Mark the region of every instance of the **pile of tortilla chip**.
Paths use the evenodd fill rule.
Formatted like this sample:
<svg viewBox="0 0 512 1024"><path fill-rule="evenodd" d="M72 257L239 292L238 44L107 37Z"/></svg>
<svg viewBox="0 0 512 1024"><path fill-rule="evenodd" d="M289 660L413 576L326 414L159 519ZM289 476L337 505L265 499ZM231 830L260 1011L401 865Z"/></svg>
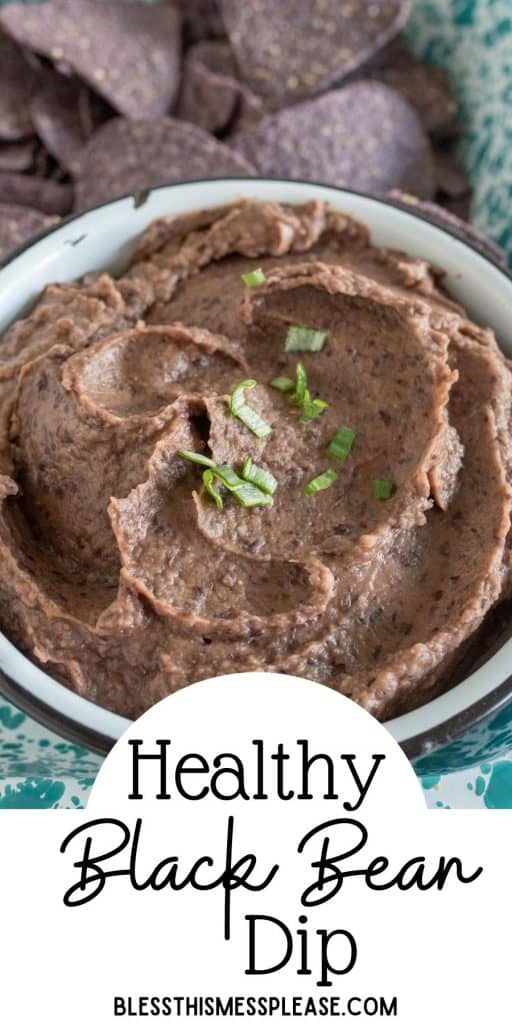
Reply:
<svg viewBox="0 0 512 1024"><path fill-rule="evenodd" d="M468 216L469 185L452 152L457 136L457 109L443 72L420 63L397 37L408 14L408 0L197 0L144 4L126 0L48 0L40 4L9 3L0 9L0 259L59 218L120 196L166 183L211 177L264 175L330 183L377 194L412 194L436 216L436 203L442 203L451 216Z"/></svg>

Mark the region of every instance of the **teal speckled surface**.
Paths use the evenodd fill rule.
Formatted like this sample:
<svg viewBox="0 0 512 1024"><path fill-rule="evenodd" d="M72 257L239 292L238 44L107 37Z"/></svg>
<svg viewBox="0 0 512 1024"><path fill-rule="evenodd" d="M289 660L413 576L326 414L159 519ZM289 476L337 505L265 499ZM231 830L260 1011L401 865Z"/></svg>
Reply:
<svg viewBox="0 0 512 1024"><path fill-rule="evenodd" d="M459 103L463 132L459 153L467 170L474 190L472 221L512 255L512 0L419 0L413 5L406 34L417 53L430 63L437 64L448 70L454 92Z"/></svg>
<svg viewBox="0 0 512 1024"><path fill-rule="evenodd" d="M479 765L466 771L444 776L440 775L424 776L422 782L427 804L430 808L439 809L461 808L466 809L512 809L512 753L509 758Z"/></svg>
<svg viewBox="0 0 512 1024"><path fill-rule="evenodd" d="M31 808L82 807L87 801L87 797L102 760L74 745L65 742L4 702L0 706L0 809ZM512 749L510 756L493 762L483 763L464 771L444 775L440 773L422 776L422 782L427 806L436 809L463 808L512 809Z"/></svg>
<svg viewBox="0 0 512 1024"><path fill-rule="evenodd" d="M429 61L447 68L460 106L462 129L460 154L469 173L474 191L472 220L512 255L512 0L417 0L413 6L407 30L408 39L418 53ZM83 807L102 759L60 739L0 699L0 808ZM433 808L512 808L512 748L510 754L463 771L443 775L434 758L422 769L436 774L423 775L422 781L427 805Z"/></svg>
<svg viewBox="0 0 512 1024"><path fill-rule="evenodd" d="M3 700L0 700L0 809L73 806L83 806L101 763L100 758L77 746L66 742Z"/></svg>

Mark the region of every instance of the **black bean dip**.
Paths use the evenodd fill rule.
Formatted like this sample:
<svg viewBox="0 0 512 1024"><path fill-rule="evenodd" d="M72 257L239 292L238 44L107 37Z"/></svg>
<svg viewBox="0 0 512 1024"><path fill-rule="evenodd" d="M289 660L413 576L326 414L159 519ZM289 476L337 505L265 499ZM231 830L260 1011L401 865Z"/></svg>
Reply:
<svg viewBox="0 0 512 1024"><path fill-rule="evenodd" d="M110 709L134 718L163 696L202 678L243 670L272 670L311 678L347 694L382 720L421 704L448 685L487 613L505 596L509 569L511 373L491 331L474 325L442 289L440 273L423 261L372 246L365 226L317 201L298 206L241 201L230 206L157 221L142 235L130 268L120 278L94 273L75 283L48 286L31 314L10 326L3 339L0 363L2 414L0 621L5 632L26 654L75 691ZM205 464L242 474L247 464L269 473L276 486L265 504L246 506L214 476L222 509L204 482ZM234 388L254 380L244 399L268 430L254 433L230 408ZM298 325L322 341L315 350L286 350L290 328ZM350 432L350 450L340 459L327 449L340 428ZM308 397L297 398L298 363L306 374ZM288 392L270 384L277 378L289 379ZM181 452L203 457L199 465Z"/></svg>

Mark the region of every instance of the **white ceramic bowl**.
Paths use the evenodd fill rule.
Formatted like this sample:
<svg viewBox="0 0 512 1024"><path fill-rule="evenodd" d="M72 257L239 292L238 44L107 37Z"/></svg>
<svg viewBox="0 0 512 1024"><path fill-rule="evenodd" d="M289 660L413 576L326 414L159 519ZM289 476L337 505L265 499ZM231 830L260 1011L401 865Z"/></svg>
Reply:
<svg viewBox="0 0 512 1024"><path fill-rule="evenodd" d="M72 280L95 268L121 272L129 261L134 241L154 218L224 204L242 196L295 203L318 198L361 219L371 229L373 242L425 258L446 270L446 286L480 324L493 326L504 350L512 356L512 279L490 259L414 212L406 212L380 200L346 190L306 183L265 179L221 179L159 187L142 196L123 198L67 220L15 255L0 269L0 331L29 308L48 282ZM462 683L421 708L394 719L386 725L413 760L438 751L444 767L458 767L468 759L468 733L493 721L497 712L511 706L512 639L481 667ZM100 752L106 751L126 728L128 720L80 697L35 666L0 633L0 690L20 707L64 736ZM483 755L475 750L470 760Z"/></svg>

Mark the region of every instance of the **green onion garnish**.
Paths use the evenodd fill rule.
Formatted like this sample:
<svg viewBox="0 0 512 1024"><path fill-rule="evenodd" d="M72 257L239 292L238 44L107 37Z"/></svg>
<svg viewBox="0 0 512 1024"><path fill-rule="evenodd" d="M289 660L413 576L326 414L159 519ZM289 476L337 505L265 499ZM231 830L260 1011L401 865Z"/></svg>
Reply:
<svg viewBox="0 0 512 1024"><path fill-rule="evenodd" d="M267 438L271 433L271 427L252 407L245 403L244 395L244 391L252 388L257 385L255 380L246 380L234 388L230 400L230 413L239 419L257 437L263 439Z"/></svg>
<svg viewBox="0 0 512 1024"><path fill-rule="evenodd" d="M277 487L277 480L270 472L259 467L253 464L252 460L249 456L244 462L242 470L242 476L245 480L254 484L262 491L267 494L272 495L275 491Z"/></svg>
<svg viewBox="0 0 512 1024"><path fill-rule="evenodd" d="M309 401L310 397L307 385L307 372L303 364L299 362L296 366L296 382L294 391L289 400L290 404L295 406L302 407L305 401Z"/></svg>
<svg viewBox="0 0 512 1024"><path fill-rule="evenodd" d="M270 387L271 387L278 391L285 393L294 390L294 383L292 379L288 377L284 376L274 378L270 383Z"/></svg>
<svg viewBox="0 0 512 1024"><path fill-rule="evenodd" d="M250 287L256 287L260 286L264 284L266 280L265 274L261 268L258 268L254 270L242 275L242 279L245 284Z"/></svg>
<svg viewBox="0 0 512 1024"><path fill-rule="evenodd" d="M328 406L326 402L318 398L312 400L307 384L307 372L303 364L299 362L296 366L296 383L294 392L289 397L289 401L290 405L297 406L304 411L299 421L301 423L306 423L318 418Z"/></svg>
<svg viewBox="0 0 512 1024"><path fill-rule="evenodd" d="M327 335L326 331L317 330L299 325L291 325L288 330L285 345L285 351L299 351L312 352L319 351L323 348Z"/></svg>
<svg viewBox="0 0 512 1024"><path fill-rule="evenodd" d="M212 476L218 479L226 488L240 503L246 507L251 507L259 505L272 505L272 499L269 494L265 493L252 483L247 481L240 477L233 471L231 467L223 465L215 468L211 470Z"/></svg>
<svg viewBox="0 0 512 1024"><path fill-rule="evenodd" d="M246 508L261 506L268 506L273 504L272 497L268 494L264 493L260 488L248 482L243 484L233 492L235 498Z"/></svg>
<svg viewBox="0 0 512 1024"><path fill-rule="evenodd" d="M284 393L289 393L289 404L303 410L299 422L306 423L318 418L328 406L326 402L318 398L312 399L308 387L307 372L302 362L297 362L296 367L296 378L295 385L289 377L279 377L270 382L270 386Z"/></svg>
<svg viewBox="0 0 512 1024"><path fill-rule="evenodd" d="M237 417L257 438L264 439L270 436L271 432L271 427L253 408L245 404L238 410Z"/></svg>
<svg viewBox="0 0 512 1024"><path fill-rule="evenodd" d="M320 491L328 489L336 481L338 476L337 472L331 469L325 470L325 472L314 478L306 485L304 492L307 496L311 496Z"/></svg>
<svg viewBox="0 0 512 1024"><path fill-rule="evenodd" d="M245 403L244 391L255 387L257 382L254 380L248 379L236 386L233 391L230 400L230 411L232 415L237 416L240 409Z"/></svg>
<svg viewBox="0 0 512 1024"><path fill-rule="evenodd" d="M212 459L193 451L183 450L179 450L178 455L187 460L193 463L206 466L212 468L216 465Z"/></svg>
<svg viewBox="0 0 512 1024"><path fill-rule="evenodd" d="M229 466L222 465L203 471L203 481L206 489L215 501L218 508L223 508L222 497L213 486L213 479L218 479L243 507L267 506L272 504L272 499L269 493L265 493L258 487L242 478Z"/></svg>
<svg viewBox="0 0 512 1024"><path fill-rule="evenodd" d="M244 482L232 468L226 465L222 465L220 466L214 466L212 471L214 476L233 494Z"/></svg>
<svg viewBox="0 0 512 1024"><path fill-rule="evenodd" d="M377 500L389 500L395 492L395 484L391 480L383 478L378 478L374 480L374 495Z"/></svg>
<svg viewBox="0 0 512 1024"><path fill-rule="evenodd" d="M356 431L348 427L341 427L335 434L332 439L327 448L327 454L334 458L342 461L346 459L350 453L354 441L356 436Z"/></svg>
<svg viewBox="0 0 512 1024"><path fill-rule="evenodd" d="M259 467L253 466L251 458L245 460L242 478L229 466L225 465L217 466L213 460L196 452L185 450L179 450L178 454L183 458L193 463L207 467L202 474L203 483L207 492L214 501L218 509L223 509L223 500L221 495L214 485L214 480L220 481L226 488L244 507L267 506L272 504L272 494L278 485L273 475Z"/></svg>
<svg viewBox="0 0 512 1024"><path fill-rule="evenodd" d="M304 423L309 422L318 418L328 406L328 403L320 399L309 400L303 406L304 411L299 420L300 423Z"/></svg>
<svg viewBox="0 0 512 1024"><path fill-rule="evenodd" d="M213 499L218 509L223 509L223 501L221 495L213 485L214 475L211 469L205 469L202 475L202 479L206 490Z"/></svg>

